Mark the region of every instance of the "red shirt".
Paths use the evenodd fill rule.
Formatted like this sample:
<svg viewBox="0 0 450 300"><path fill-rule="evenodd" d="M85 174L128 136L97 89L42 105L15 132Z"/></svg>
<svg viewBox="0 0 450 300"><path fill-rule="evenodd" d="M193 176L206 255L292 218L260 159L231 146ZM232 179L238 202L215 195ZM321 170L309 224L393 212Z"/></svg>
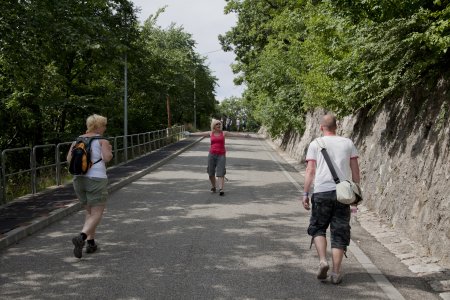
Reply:
<svg viewBox="0 0 450 300"><path fill-rule="evenodd" d="M220 132L220 135L218 136L215 135L213 131L210 136L211 142L211 146L209 152L212 154L221 155L225 155L226 151L225 146L225 138L223 132Z"/></svg>

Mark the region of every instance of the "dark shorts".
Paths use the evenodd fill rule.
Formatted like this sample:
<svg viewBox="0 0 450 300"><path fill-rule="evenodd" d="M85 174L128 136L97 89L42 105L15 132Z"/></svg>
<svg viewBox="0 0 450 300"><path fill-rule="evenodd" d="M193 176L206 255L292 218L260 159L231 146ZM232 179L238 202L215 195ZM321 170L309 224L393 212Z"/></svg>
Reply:
<svg viewBox="0 0 450 300"><path fill-rule="evenodd" d="M224 177L226 173L226 169L225 167L226 161L226 157L225 155L221 155L213 154L209 153L208 158L208 162L207 171L208 175L212 177L215 176L220 177Z"/></svg>
<svg viewBox="0 0 450 300"><path fill-rule="evenodd" d="M312 212L308 229L308 234L313 237L318 236L326 236L326 231L329 225L330 226L331 240L331 247L347 250L346 249L350 242L350 206L339 202L336 199L336 191L328 191L330 192L314 193L311 200L312 204Z"/></svg>

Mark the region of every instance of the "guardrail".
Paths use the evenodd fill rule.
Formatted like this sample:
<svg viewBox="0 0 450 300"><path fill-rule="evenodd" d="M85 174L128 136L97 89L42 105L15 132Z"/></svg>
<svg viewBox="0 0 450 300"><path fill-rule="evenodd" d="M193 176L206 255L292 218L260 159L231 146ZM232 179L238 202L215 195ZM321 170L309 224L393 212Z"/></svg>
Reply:
<svg viewBox="0 0 450 300"><path fill-rule="evenodd" d="M0 204L4 204L19 196L27 194L34 194L50 186L54 185L58 186L71 180L71 176L68 172L68 163L65 157L73 141L56 144L38 145L31 147L26 147L6 149L1 152L0 182ZM123 136L119 136L108 138L112 144L114 157L113 161L108 163L108 167L121 164L161 148L165 146L178 141L183 138L184 126L175 126L170 128L154 131ZM16 162L20 160L21 162L29 160L29 164L25 169L22 163L19 169Z"/></svg>

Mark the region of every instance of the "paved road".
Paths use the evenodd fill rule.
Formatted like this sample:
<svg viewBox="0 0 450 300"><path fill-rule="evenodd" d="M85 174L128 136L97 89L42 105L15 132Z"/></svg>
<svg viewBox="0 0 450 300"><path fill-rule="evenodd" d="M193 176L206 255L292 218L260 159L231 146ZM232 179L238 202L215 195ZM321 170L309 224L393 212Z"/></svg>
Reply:
<svg viewBox="0 0 450 300"><path fill-rule="evenodd" d="M354 246L344 261L345 275L343 285L336 286L316 281L317 258L314 250L309 249L310 238L305 234L309 214L300 207L297 196L304 177L298 171L286 162L261 139L228 139L226 195L210 194L205 165L209 140L204 140L164 165L112 194L102 223L98 229L97 238L100 248L98 253L83 256L80 260L72 256L71 236L79 232L83 217L82 211L67 217L0 252L0 299L215 299L219 298L246 299L395 299L396 294L407 299L439 299L424 282L411 273L391 254L359 226L354 225Z"/></svg>

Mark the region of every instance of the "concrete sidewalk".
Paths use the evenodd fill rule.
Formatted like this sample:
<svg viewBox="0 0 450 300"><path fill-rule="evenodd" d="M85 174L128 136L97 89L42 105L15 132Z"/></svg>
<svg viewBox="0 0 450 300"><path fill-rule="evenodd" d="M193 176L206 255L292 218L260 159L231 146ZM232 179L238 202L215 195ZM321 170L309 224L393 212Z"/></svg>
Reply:
<svg viewBox="0 0 450 300"><path fill-rule="evenodd" d="M81 209L81 206L77 199L71 183L62 186L56 187L37 194L26 196L0 207L0 249L5 248L32 234L56 221ZM108 169L109 186L108 191L111 193L145 175L192 146L203 138L188 138L152 152L144 156L114 167Z"/></svg>

